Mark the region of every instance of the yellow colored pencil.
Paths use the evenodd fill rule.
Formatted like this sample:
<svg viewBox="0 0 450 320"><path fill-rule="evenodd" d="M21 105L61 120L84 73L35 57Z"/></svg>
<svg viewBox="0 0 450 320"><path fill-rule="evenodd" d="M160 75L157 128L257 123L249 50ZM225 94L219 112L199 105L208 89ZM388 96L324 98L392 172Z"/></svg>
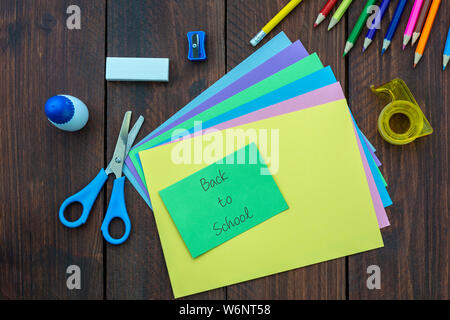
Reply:
<svg viewBox="0 0 450 320"><path fill-rule="evenodd" d="M275 15L262 29L254 38L250 40L250 43L254 46L256 46L268 33L286 17L302 0L292 0Z"/></svg>

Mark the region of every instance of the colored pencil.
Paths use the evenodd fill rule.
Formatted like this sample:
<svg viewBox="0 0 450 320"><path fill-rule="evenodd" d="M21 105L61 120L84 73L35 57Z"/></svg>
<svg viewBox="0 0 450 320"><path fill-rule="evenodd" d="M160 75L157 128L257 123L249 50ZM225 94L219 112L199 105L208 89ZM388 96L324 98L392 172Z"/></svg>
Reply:
<svg viewBox="0 0 450 320"><path fill-rule="evenodd" d="M372 6L378 1L376 0L368 0L358 19L353 28L347 40L344 51L344 56L348 54L348 52L352 49L356 42L359 36L366 24L367 19L369 16L368 9Z"/></svg>
<svg viewBox="0 0 450 320"><path fill-rule="evenodd" d="M386 12L391 0L383 0L381 4L380 9L376 16L375 16L370 28L367 33L365 37L363 48L363 53L369 47L373 40L377 31L381 24L381 22Z"/></svg>
<svg viewBox="0 0 450 320"><path fill-rule="evenodd" d="M409 42L412 36L413 31L419 16L422 7L423 1L424 0L416 0L413 6L404 34L403 41L403 51Z"/></svg>
<svg viewBox="0 0 450 320"><path fill-rule="evenodd" d="M317 27L320 23L324 21L331 11L336 4L338 0L328 0L318 15L316 20L314 24L314 27Z"/></svg>
<svg viewBox="0 0 450 320"><path fill-rule="evenodd" d="M414 68L415 68L421 59L422 57L432 29L441 1L442 0L433 0L432 4L429 11L428 15L421 33L420 39L415 52L414 61Z"/></svg>
<svg viewBox="0 0 450 320"><path fill-rule="evenodd" d="M270 20L254 38L250 40L250 43L254 46L255 46L277 25L293 10L295 9L295 7L303 0L292 0L284 7Z"/></svg>
<svg viewBox="0 0 450 320"><path fill-rule="evenodd" d="M330 23L328 27L328 31L332 29L341 19L343 15L344 15L348 8L351 4L353 0L343 0L343 1L334 14L331 19Z"/></svg>
<svg viewBox="0 0 450 320"><path fill-rule="evenodd" d="M432 0L424 0L423 5L416 23L413 34L412 39L411 45L413 46L419 38L429 10L431 3Z"/></svg>
<svg viewBox="0 0 450 320"><path fill-rule="evenodd" d="M408 0L400 0L397 6L393 17L391 21L383 42L382 55L388 49L391 43L393 37L397 29L400 20L405 8L407 1Z"/></svg>
<svg viewBox="0 0 450 320"><path fill-rule="evenodd" d="M443 70L445 70L448 63L450 59L450 26L449 29L448 33L445 47L443 57Z"/></svg>

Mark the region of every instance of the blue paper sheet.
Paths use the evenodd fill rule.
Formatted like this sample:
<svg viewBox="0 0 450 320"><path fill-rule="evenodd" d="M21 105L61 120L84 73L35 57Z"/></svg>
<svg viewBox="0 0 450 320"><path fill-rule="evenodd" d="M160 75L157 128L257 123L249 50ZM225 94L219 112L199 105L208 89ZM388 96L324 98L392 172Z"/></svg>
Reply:
<svg viewBox="0 0 450 320"><path fill-rule="evenodd" d="M336 82L334 75L329 66L319 71L259 98L247 103L217 117L203 123L202 130L271 105ZM226 76L215 83L212 87L212 91L207 90L178 112L144 139L145 141L173 122L179 117L188 112L230 84L249 71L270 58L269 54L273 55L285 48L291 43L283 32L272 40L275 45L279 45L279 50L269 47L270 42L260 49L234 69ZM358 133L375 182L382 201L385 207L391 205L392 202L380 176L375 163L368 148L375 149L357 127ZM124 167L124 173L151 209L151 204L146 191L142 189L131 173L128 168ZM196 128L190 128L185 134L196 132ZM259 61L259 64L254 64L253 59ZM257 54L263 49L266 49L261 54ZM167 140L162 143L170 142ZM237 68L241 69L235 72Z"/></svg>
<svg viewBox="0 0 450 320"><path fill-rule="evenodd" d="M233 69L198 96L187 105L181 109L142 140L146 140L157 133L180 117L185 114L234 82L278 53L289 46L292 43L283 31L281 32L273 38ZM125 165L123 169L124 174L149 206L151 209L151 204L146 191L142 189L128 168Z"/></svg>
<svg viewBox="0 0 450 320"><path fill-rule="evenodd" d="M249 102L243 105L239 106L217 117L203 123L202 128L193 127L186 130L185 134L191 134L201 129L206 129L218 124L238 117L294 97L317 89L331 84L337 81L330 67L326 67L305 77L297 80L287 85ZM358 127L358 132L366 157L383 204L385 207L391 205L392 202L379 174L375 163L369 151L363 135ZM170 142L169 138L160 144ZM147 195L144 199L149 203Z"/></svg>

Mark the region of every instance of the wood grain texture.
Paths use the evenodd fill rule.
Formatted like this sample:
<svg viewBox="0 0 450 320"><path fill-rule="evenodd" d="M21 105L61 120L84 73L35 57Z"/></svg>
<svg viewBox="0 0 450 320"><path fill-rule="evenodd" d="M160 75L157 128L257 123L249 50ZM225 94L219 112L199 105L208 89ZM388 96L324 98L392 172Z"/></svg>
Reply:
<svg viewBox="0 0 450 320"><path fill-rule="evenodd" d="M388 183L388 190L395 204L386 210L392 225L383 230L384 248L355 256L349 257L349 299L448 299L448 251L448 187L449 175L448 171L449 121L448 113L450 84L448 72L442 72L442 54L450 20L450 6L448 1L443 1L434 26L423 58L415 71L412 66L414 50L409 46L403 53L401 48L402 34L406 26L413 2L409 1L390 49L381 57L382 38L396 6L392 3L374 42L365 54L361 54L362 39L359 40L356 47L349 56L349 102L360 127L377 149L377 154L383 164L381 170ZM377 118L386 102L379 101L369 89L370 84L380 85L394 78L401 78L406 82L434 129L434 133L405 146L393 146L384 141L377 132ZM366 286L366 268L371 265L378 265L381 269L381 290L368 290ZM354 8L350 12L349 21L354 22L363 5L362 1L354 4Z"/></svg>
<svg viewBox="0 0 450 320"><path fill-rule="evenodd" d="M346 290L345 273L345 258L344 258L294 270L235 285L228 287L228 299L344 299ZM263 44L283 30L291 40L300 39L309 52L319 52L323 65L331 65L338 79L345 85L345 60L340 58L334 50L330 51L329 48L338 48L343 50L343 45L345 41L345 16L332 32L326 32L326 21L313 31L313 23L323 4L318 1L309 1L301 4L279 25L263 40ZM255 50L249 43L250 39L285 5L287 1L257 0L227 0L227 69L230 70Z"/></svg>
<svg viewBox="0 0 450 320"><path fill-rule="evenodd" d="M140 113L146 118L137 141L156 128L173 114L224 75L225 71L224 32L224 1L137 1L116 1L108 1L108 56L151 57L170 57L170 83L119 83L109 82L107 86L107 154L112 154L121 123L121 118L126 110L133 110L135 120ZM128 182L126 188L126 196L127 208L133 225L132 234L126 243L118 247L107 247L107 299L174 299L156 226L152 212ZM207 62L191 62L187 60L188 47L187 42L187 31L207 30L206 44L208 58ZM189 299L225 299L225 288L216 290L189 297Z"/></svg>
<svg viewBox="0 0 450 320"><path fill-rule="evenodd" d="M248 42L288 0L132 0L76 0L1 0L0 5L0 119L0 150L2 162L0 175L0 299L173 299L172 292L153 214L128 181L125 190L127 207L132 223L132 232L127 242L120 246L110 246L103 241L100 227L112 186L111 180L95 204L86 225L77 229L64 228L57 218L58 208L64 199L86 185L110 159L125 110L133 110L132 124L140 114L146 119L137 140L141 139L256 50ZM340 23L330 32L326 31L329 18L314 30L313 23L325 1L304 1L264 39L263 44L283 30L291 40L300 39L310 53L317 52L325 65L330 65L346 91L350 106L359 126L376 148L394 205L386 209L392 225L383 230L384 248L275 275L191 296L186 299L448 299L448 214L449 210L448 193L449 71L441 71L442 54L450 20L450 1L442 1L424 56L416 70L412 70L413 48L401 49L402 33L406 26L413 1L408 3L391 47L381 56L382 39L398 2L393 0L374 42L365 54L361 53L365 29L349 56L342 58L345 41L366 1L354 1ZM369 86L382 84L397 77L405 80L434 129L434 133L405 146L393 146L383 141L376 129L378 115L385 104L369 91ZM104 82L105 56L170 57L170 83ZM81 132L65 133L53 127L44 117L45 100L58 93L72 94L87 103L91 120ZM187 60L187 31L205 30L208 61L194 63ZM82 290L66 290L66 267L73 264L80 265L82 273ZM81 7L82 29L70 31L66 27L66 8L73 3ZM374 264L381 267L381 290L367 290L367 267ZM119 234L121 227L114 222L111 234Z"/></svg>
<svg viewBox="0 0 450 320"><path fill-rule="evenodd" d="M2 112L0 119L0 150L2 162L0 170L0 299L64 299L68 298L103 299L103 264L102 257L103 243L100 229L103 205L102 194L95 205L87 224L78 229L68 229L58 221L58 210L63 200L83 187L97 174L104 162L103 127L104 101L104 1L76 1L82 12L82 30L70 30L66 28L66 9L72 2L59 0L45 1L17 1L5 0L0 2L0 101ZM69 94L80 98L88 105L90 113L89 124L81 131L73 134L60 131L47 121L44 111L44 104L49 97L61 93ZM66 267L74 264L81 268L81 290L68 290L66 286Z"/></svg>

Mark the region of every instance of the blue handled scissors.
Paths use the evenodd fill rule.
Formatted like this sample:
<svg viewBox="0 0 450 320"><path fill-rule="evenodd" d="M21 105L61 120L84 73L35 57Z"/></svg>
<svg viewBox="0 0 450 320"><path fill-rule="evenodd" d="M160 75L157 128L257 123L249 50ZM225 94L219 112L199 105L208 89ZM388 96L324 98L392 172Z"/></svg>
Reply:
<svg viewBox="0 0 450 320"><path fill-rule="evenodd" d="M115 177L114 183L110 200L101 228L104 237L107 242L116 245L123 243L129 236L131 229L131 223L126 209L124 195L124 187L125 177L122 177L122 170L125 159L142 125L144 119L141 115L129 133L129 128L131 117L131 111L127 111L124 117L112 159L106 169L102 168L95 178L84 188L64 201L59 210L59 218L63 225L70 228L75 228L80 226L85 223L89 215L91 209L100 191L103 187L108 178L109 174L114 173ZM72 203L80 203L83 208L82 214L78 220L74 221L68 221L64 216L64 211ZM122 237L117 239L112 237L109 233L109 226L111 222L115 217L123 221L125 227L125 231Z"/></svg>

